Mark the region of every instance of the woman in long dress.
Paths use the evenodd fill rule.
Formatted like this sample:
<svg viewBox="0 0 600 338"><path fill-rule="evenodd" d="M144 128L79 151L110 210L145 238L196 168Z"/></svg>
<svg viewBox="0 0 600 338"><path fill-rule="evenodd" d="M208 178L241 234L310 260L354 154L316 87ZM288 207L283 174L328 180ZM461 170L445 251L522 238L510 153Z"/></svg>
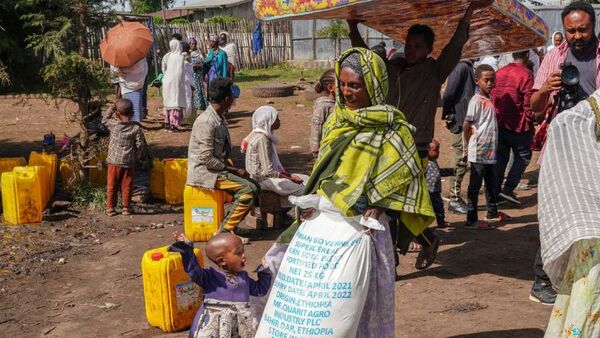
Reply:
<svg viewBox="0 0 600 338"><path fill-rule="evenodd" d="M204 57L198 48L198 44L196 38L190 38L189 41L191 61L189 62L192 64L194 72L193 75L193 84L194 88L193 103L193 110L205 110L207 105L204 94L204 88L202 74L202 68L204 61Z"/></svg>
<svg viewBox="0 0 600 338"><path fill-rule="evenodd" d="M317 194L328 199L345 217L362 215L366 218L379 219L380 214L385 213L394 220L400 219L413 234L418 234L434 220L434 214L429 197L423 169L413 139L414 127L407 123L403 113L384 102L389 88L385 63L379 56L364 48L352 48L341 55L336 64L337 90L335 110L322 128L324 134L319 152L319 156L305 190L304 194ZM387 225L385 231L376 231L373 235L373 250L371 256L371 271L366 302L362 309L355 309L362 313L356 337L395 337L395 323L394 283L395 279L393 246ZM277 243L285 244L290 242L299 226L298 221L282 234Z"/></svg>
<svg viewBox="0 0 600 338"><path fill-rule="evenodd" d="M182 53L182 49L180 41L174 39L169 42L170 52L165 55L162 61L162 70L164 74L163 81L163 103L165 118L165 126L168 130L177 131L181 124L183 117L183 111L186 107L186 100L185 77L184 70L185 58Z"/></svg>
<svg viewBox="0 0 600 338"><path fill-rule="evenodd" d="M206 76L205 80L208 85L214 78L219 77L229 78L228 60L227 55L219 46L219 40L218 36L214 35L209 40L209 44L210 48L207 56L204 62L205 76Z"/></svg>

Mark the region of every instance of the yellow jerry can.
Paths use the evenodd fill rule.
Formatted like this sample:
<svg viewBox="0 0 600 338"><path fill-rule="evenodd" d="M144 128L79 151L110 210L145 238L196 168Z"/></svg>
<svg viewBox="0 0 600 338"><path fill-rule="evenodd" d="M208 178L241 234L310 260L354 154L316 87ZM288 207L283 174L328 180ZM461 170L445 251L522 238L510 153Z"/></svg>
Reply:
<svg viewBox="0 0 600 338"><path fill-rule="evenodd" d="M150 190L153 197L161 200L165 200L165 184L164 163L161 159L153 159L153 167L151 171L150 184Z"/></svg>
<svg viewBox="0 0 600 338"><path fill-rule="evenodd" d="M47 168L49 172L50 178L50 197L52 197L55 191L56 173L58 169L58 158L56 154L40 153L32 151L29 157L29 165L34 166L43 166Z"/></svg>
<svg viewBox="0 0 600 338"><path fill-rule="evenodd" d="M184 189L186 184L188 160L187 158L180 159L164 159L165 198L166 204L182 204L184 199Z"/></svg>
<svg viewBox="0 0 600 338"><path fill-rule="evenodd" d="M165 332L175 332L187 329L191 326L194 317L202 302L202 289L196 284L191 281L188 275L184 270L181 255L177 253L168 251L168 246L150 250L144 253L141 263L146 315L149 324L159 328ZM195 248L194 252L200 265L204 267L204 261L199 249Z"/></svg>
<svg viewBox="0 0 600 338"><path fill-rule="evenodd" d="M29 223L37 223L42 221L43 203L43 194L42 187L40 183L40 172L32 170L24 170L22 171L4 172L1 177L2 193L2 202L5 222L12 225L17 225Z"/></svg>
<svg viewBox="0 0 600 338"><path fill-rule="evenodd" d="M220 224L224 218L224 206L227 193L221 190L208 189L186 185L184 193L184 233L190 240L197 241L208 241L219 228Z"/></svg>

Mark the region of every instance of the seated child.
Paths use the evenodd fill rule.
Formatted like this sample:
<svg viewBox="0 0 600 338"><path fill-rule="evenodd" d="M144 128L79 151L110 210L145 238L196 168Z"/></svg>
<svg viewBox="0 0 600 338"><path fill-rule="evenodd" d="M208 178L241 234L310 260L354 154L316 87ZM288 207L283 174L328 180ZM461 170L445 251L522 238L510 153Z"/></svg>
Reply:
<svg viewBox="0 0 600 338"><path fill-rule="evenodd" d="M335 73L334 69L327 69L321 76L315 85L315 92L319 94L323 93L326 95L318 97L314 104L312 119L311 130L310 147L314 158L317 158L319 153L320 143L322 136L322 126L333 111L335 104Z"/></svg>
<svg viewBox="0 0 600 338"><path fill-rule="evenodd" d="M217 337L221 338L230 337L252 338L256 334L249 305L250 296L259 297L266 295L270 287L272 276L264 261L257 270L258 281L252 280L244 270L246 261L243 244L239 237L229 232L218 233L209 240L206 245L206 257L219 268L201 268L193 251L193 243L187 239L184 235L174 231L173 235L176 241L168 250L178 252L182 255L184 269L194 283L203 288L204 301L194 319L190 330L189 337Z"/></svg>
<svg viewBox="0 0 600 338"><path fill-rule="evenodd" d="M441 195L441 171L437 162L439 157L440 143L435 139L433 139L429 146L428 153L428 163L426 171L426 178L432 204L436 217L438 228L444 228L449 226L449 223L445 219L444 204Z"/></svg>

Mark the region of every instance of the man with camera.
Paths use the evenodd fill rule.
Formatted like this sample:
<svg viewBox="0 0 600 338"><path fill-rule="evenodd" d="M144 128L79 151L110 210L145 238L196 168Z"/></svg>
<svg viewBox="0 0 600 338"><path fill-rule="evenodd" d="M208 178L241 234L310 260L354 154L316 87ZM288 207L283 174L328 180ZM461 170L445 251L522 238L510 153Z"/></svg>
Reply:
<svg viewBox="0 0 600 338"><path fill-rule="evenodd" d="M534 92L531 98L531 108L538 119L547 114L554 114L553 109L559 111L573 105L591 95L600 86L600 73L597 68L600 63L600 51L595 33L595 13L593 7L588 3L576 1L565 7L561 15L566 39L557 47L548 52L541 65L533 85ZM538 250L534 266L535 280L532 287L530 299L545 304L553 304L556 298L556 294L548 277L544 271L540 251ZM565 68L566 63L571 65Z"/></svg>

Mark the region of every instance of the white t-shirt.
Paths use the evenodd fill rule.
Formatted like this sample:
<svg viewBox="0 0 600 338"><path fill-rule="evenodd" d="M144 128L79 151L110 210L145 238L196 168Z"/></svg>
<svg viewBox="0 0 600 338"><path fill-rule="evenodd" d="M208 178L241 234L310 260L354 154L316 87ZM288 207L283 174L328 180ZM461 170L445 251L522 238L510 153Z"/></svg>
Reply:
<svg viewBox="0 0 600 338"><path fill-rule="evenodd" d="M465 120L472 123L472 135L469 141L468 148L468 161L473 163L492 164L496 163L496 152L498 136L498 131L495 108L492 100L478 93L470 99L467 114Z"/></svg>

